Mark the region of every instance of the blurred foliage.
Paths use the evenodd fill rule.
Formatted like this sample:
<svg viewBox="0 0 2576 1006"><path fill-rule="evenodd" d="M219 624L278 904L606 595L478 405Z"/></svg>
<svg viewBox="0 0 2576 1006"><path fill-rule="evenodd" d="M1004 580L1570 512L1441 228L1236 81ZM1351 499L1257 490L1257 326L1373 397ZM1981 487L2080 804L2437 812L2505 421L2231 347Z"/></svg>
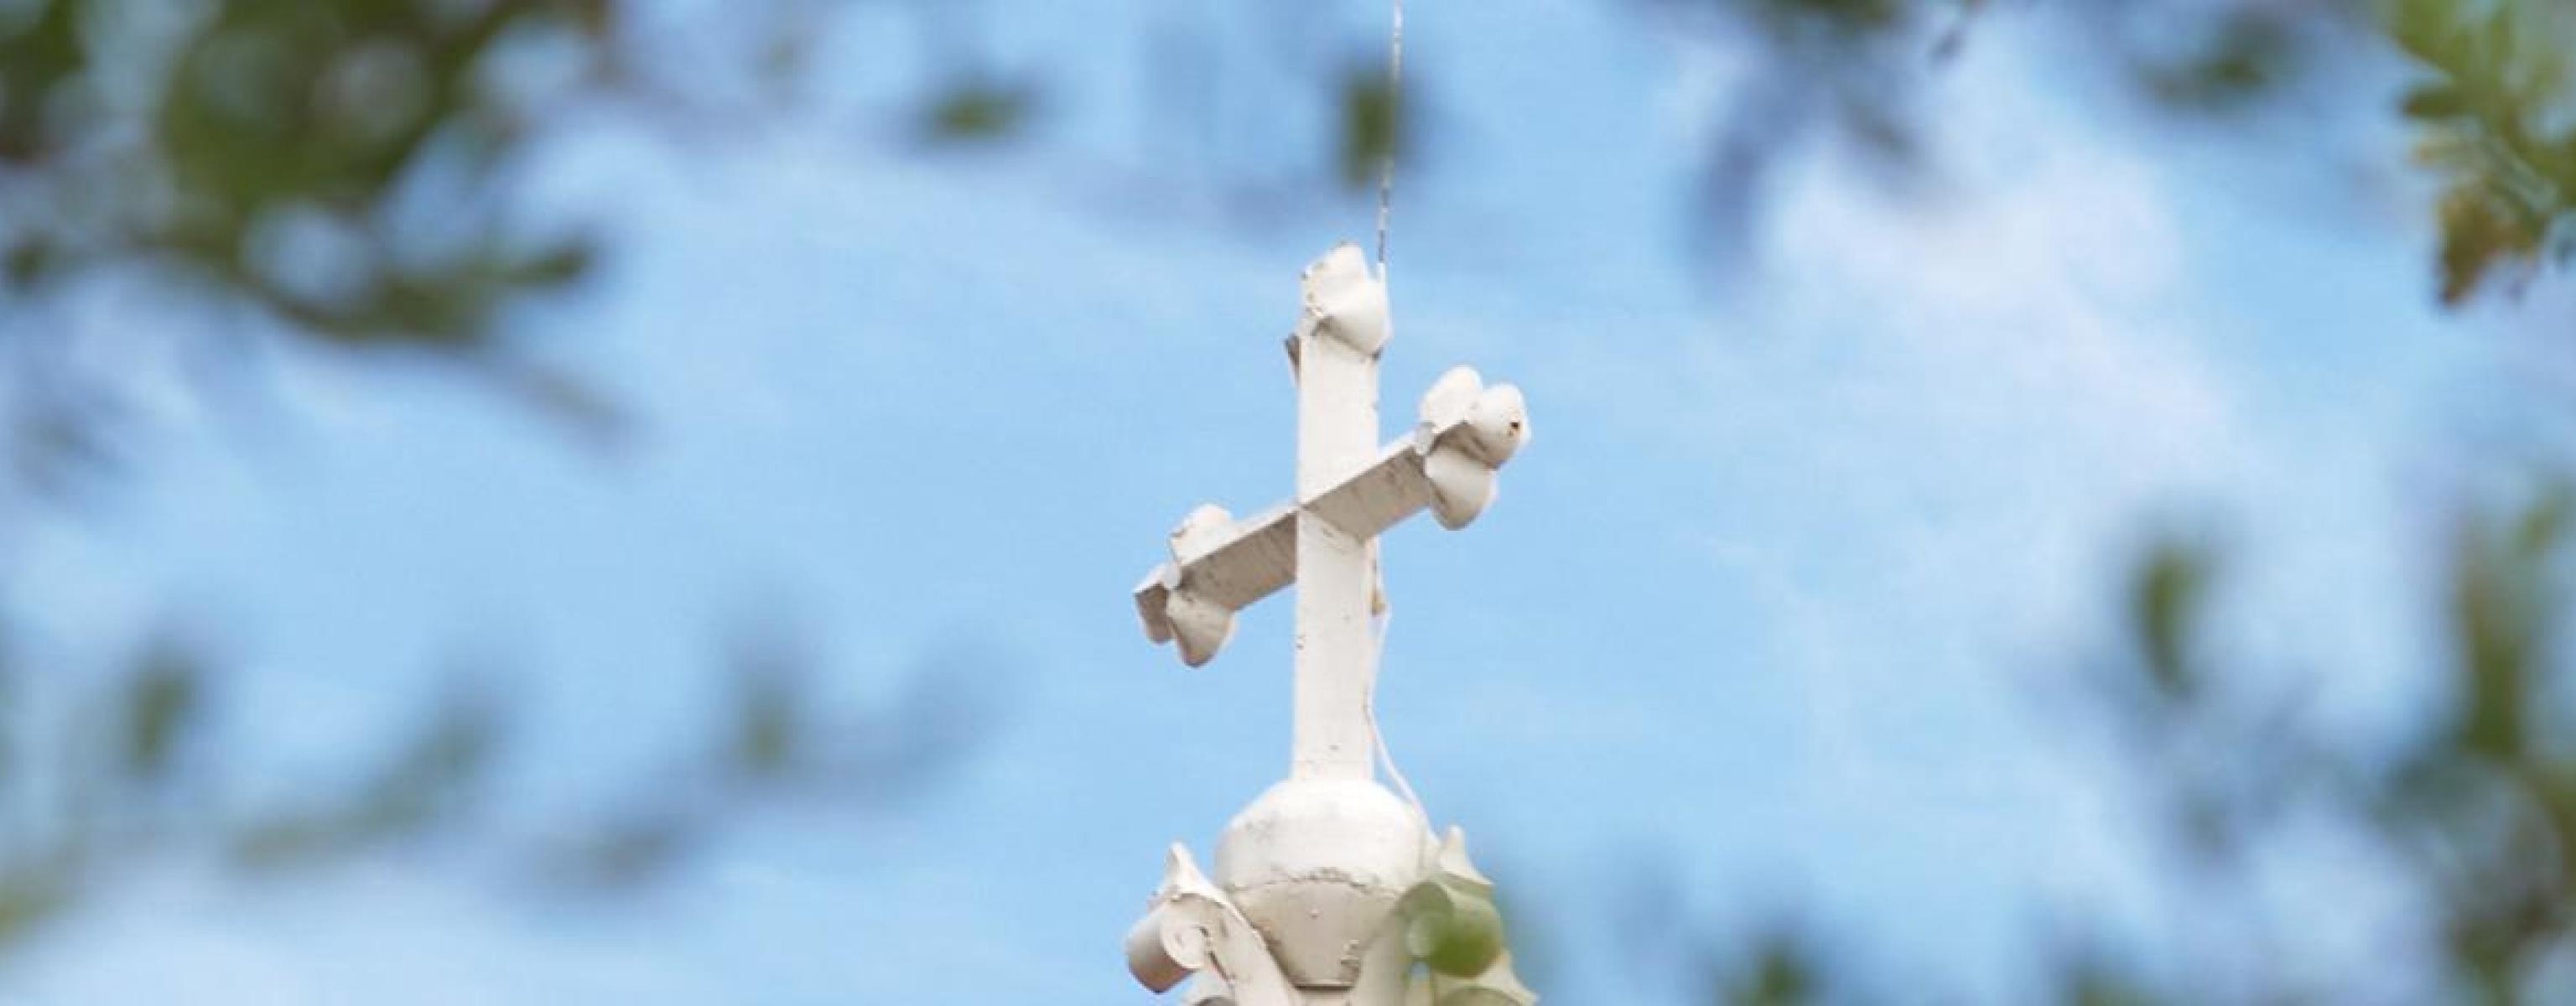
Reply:
<svg viewBox="0 0 2576 1006"><path fill-rule="evenodd" d="M1823 1000L1823 982L1817 953L1807 943L1790 932L1782 931L1759 936L1740 962L1725 965L1716 981L1720 991L1716 1001L1734 1006L1798 1006Z"/></svg>
<svg viewBox="0 0 2576 1006"><path fill-rule="evenodd" d="M2212 575L2209 555L2198 549L2169 547L2157 550L2142 565L2132 582L2130 603L2138 630L2141 662L2161 699L2171 702L2187 701L2196 693L2196 671L2191 655L2182 650L2192 636L2190 620L2198 614L2198 605Z"/></svg>
<svg viewBox="0 0 2576 1006"><path fill-rule="evenodd" d="M2419 870L2434 894L2443 955L2463 998L2492 1002L2545 1001L2548 991L2533 984L2544 961L2576 950L2576 802L2576 717L2566 661L2560 652L2569 607L2569 488L2560 485L2512 519L2466 522L2458 532L2451 575L2452 707L2436 718L2395 764L2375 777L2370 810L2391 843Z"/></svg>
<svg viewBox="0 0 2576 1006"><path fill-rule="evenodd" d="M1706 251L1731 268L1744 252L1742 243L1758 223L1767 182L1783 155L1812 139L1834 140L1860 153L1859 163L1879 169L1882 179L1901 180L1921 171L1922 128L1916 104L1934 52L1955 44L1955 34L1943 43L1933 33L1945 14L1953 22L1976 10L1983 0L1951 4L1949 0L1629 0L1686 38L1701 39L1751 63L1733 80L1718 123L1710 130L1695 193L1700 203L1695 219Z"/></svg>
<svg viewBox="0 0 2576 1006"><path fill-rule="evenodd" d="M2406 93L2396 109L2417 137L2416 160L2445 183L2431 210L2440 235L2434 257L2442 303L2460 305L2500 275L2518 280L2570 254L2565 220L2576 207L2576 124L2570 123L2569 55L2576 50L2576 9L2554 0L2082 0L2050 9L2068 18L2084 68L2109 67L2152 107L2246 124L2249 140L2287 148L2313 141L2245 114L2358 55L2383 47L2409 56L2425 79ZM1831 139L1892 182L1938 174L1938 162L1925 154L1927 123L1918 98L1944 63L1970 42L1973 27L1989 6L1984 0L1628 0L1660 15L1687 37L1704 39L1750 61L1722 108L1702 167L1700 224L1729 249L1758 223L1765 181L1779 160L1813 139Z"/></svg>
<svg viewBox="0 0 2576 1006"><path fill-rule="evenodd" d="M2576 673L2562 647L2572 629L2576 490L2553 482L2509 508L2474 510L2457 522L2441 593L2449 653L2437 669L2444 695L2393 746L2331 742L2320 729L2248 686L2253 675L2223 659L2210 620L2220 565L2213 545L2188 537L2170 537L2147 551L2129 579L2125 600L2127 636L2097 682L2118 752L2137 770L2146 803L2187 868L2174 887L2195 930L2223 925L2232 898L2299 859L2292 819L2358 840L2392 868L2381 879L2421 912L2396 934L2424 945L2382 947L2373 957L2389 969L2339 975L2340 983L2317 988L2285 959L2259 954L2250 989L2189 958L2151 980L2101 942L2056 952L2052 1001L2083 1006L2140 1006L2151 1003L2378 1001L2391 988L2415 987L2402 972L2420 962L2441 1001L2503 1004L2568 1002L2566 961L2576 948ZM1853 966L1798 941L1772 938L1741 946L1717 983L1717 1001L1745 1004L1872 1001L1825 991L1848 986ZM2290 922L2338 910L2344 891L2293 884L2303 901L2257 919ZM2253 937L2296 947L2298 932L2257 933Z"/></svg>
<svg viewBox="0 0 2576 1006"><path fill-rule="evenodd" d="M1029 83L996 83L977 80L954 85L934 99L924 113L921 134L933 143L968 143L993 141L1017 135L1035 112L1040 91Z"/></svg>
<svg viewBox="0 0 2576 1006"><path fill-rule="evenodd" d="M131 781L147 784L167 777L179 758L189 730L201 713L203 671L194 649L167 637L154 640L125 685L125 693L118 705L122 740L119 759L123 773Z"/></svg>
<svg viewBox="0 0 2576 1006"><path fill-rule="evenodd" d="M243 866L273 868L358 851L405 836L422 833L457 816L477 802L479 786L489 774L501 736L492 698L461 688L437 704L414 731L413 736L345 794L315 801L315 805L266 814L232 828L227 840L229 855Z"/></svg>
<svg viewBox="0 0 2576 1006"><path fill-rule="evenodd" d="M0 154L13 213L0 233L13 295L34 296L87 269L146 262L247 298L300 331L331 340L453 346L485 338L496 310L512 294L557 286L582 275L589 256L583 241L514 234L495 208L499 172L546 95L520 94L497 66L514 48L548 45L575 55L581 77L599 76L609 56L613 10L606 0L515 0L474 4L376 0L262 0L151 4L128 0L13 0L14 18L0 16ZM418 218L424 197L441 201L434 228Z"/></svg>
<svg viewBox="0 0 2576 1006"><path fill-rule="evenodd" d="M848 3L754 0L702 16L715 24L659 25L641 0L0 0L0 369L0 435L15 476L0 487L58 497L86 473L108 471L133 424L111 375L71 367L50 306L103 279L135 280L173 308L179 355L251 358L243 333L455 365L596 441L616 433L623 416L575 373L540 365L506 334L512 308L566 290L593 272L602 248L575 224L539 223L517 198L528 162L555 128L583 108L626 107L646 122L683 130L746 124L764 109L699 110L723 101L732 80L772 81L805 71L805 48ZM1025 132L1040 106L1041 84L980 71L967 46L945 46L926 69L917 114L922 136L937 143L987 142ZM674 30L750 32L767 23L771 44L740 53L737 63L668 68ZM942 4L901 5L924 21L942 16Z"/></svg>
<svg viewBox="0 0 2576 1006"><path fill-rule="evenodd" d="M0 741L0 794L52 794L52 803L0 802L0 961L41 928L94 901L153 861L211 861L252 879L312 870L357 857L442 839L445 848L504 865L506 876L564 893L609 893L664 876L749 812L784 801L881 808L943 778L970 748L960 741L987 722L986 711L958 690L961 675L932 669L916 679L915 694L871 715L830 709L803 683L810 670L773 634L735 657L733 699L714 720L715 743L686 743L637 779L599 784L614 796L601 808L551 807L531 816L498 789L515 731L501 693L473 678L457 679L400 739L339 785L296 791L280 801L244 798L223 770L225 725L209 706L223 679L202 647L166 634L147 644L125 672L85 695L88 713L59 730L15 732Z"/></svg>
<svg viewBox="0 0 2576 1006"><path fill-rule="evenodd" d="M2418 134L2417 157L2446 181L2439 203L2441 296L2447 304L2464 300L2498 271L2523 272L2544 256L2563 261L2569 250L2562 223L2576 207L2576 129L2568 123L2569 58L2576 45L2576 11L2561 3L2514 0L2396 0L2387 21L2390 36L2430 77L2405 94L2400 108Z"/></svg>
<svg viewBox="0 0 2576 1006"><path fill-rule="evenodd" d="M1390 159L1403 157L1410 147L1412 131L1407 120L1409 109L1389 65L1362 59L1343 71L1340 81L1339 126L1335 160L1338 180L1345 190L1355 191L1373 188Z"/></svg>
<svg viewBox="0 0 2576 1006"><path fill-rule="evenodd" d="M699 79L657 80L638 0L0 0L0 367L1 495L59 493L67 469L105 467L129 418L116 401L58 367L45 306L99 277L142 275L158 290L189 291L209 332L244 313L291 341L485 367L553 414L612 415L575 375L515 364L504 324L515 305L567 289L591 273L603 251L587 234L542 228L514 207L515 171L558 118L591 102L682 102ZM815 712L796 657L757 648L737 656L737 700L707 737L598 809L523 835L485 814L514 731L496 695L461 687L421 713L412 732L343 784L284 807L227 806L218 722L224 669L201 645L169 635L144 642L127 674L82 699L103 709L67 752L44 753L25 731L0 733L0 791L63 793L41 822L0 820L0 948L69 910L149 856L201 848L246 871L299 869L437 834L469 834L522 860L550 883L609 888L655 877L697 849L738 808L781 797L901 798L956 758L970 723L937 677L878 716L828 724ZM2571 953L2569 869L2576 868L2576 752L2569 743L2562 655L2567 495L2559 491L2509 518L2464 519L2448 574L2454 703L2394 762L2335 749L2231 689L2202 623L2222 566L2213 548L2179 541L2148 555L2127 590L2131 639L2104 691L2177 844L2214 877L2240 875L2287 807L2325 807L2399 856L2437 911L2435 955L2462 1000L2537 1001L2535 962ZM2576 164L2566 71L2576 13L2549 0L2083 0L2067 5L2087 59L2119 74L2154 106L2212 117L2254 109L2362 38L2405 54L2421 79L2396 107L2439 180L2439 294L2454 305L2564 259ZM1894 185L1938 173L1922 96L1996 6L1981 0L1618 0L1699 41L1741 56L1695 185L1712 247L1726 253L1754 223L1781 159L1813 141L1834 143ZM1368 188L1386 157L1420 155L1420 114L1372 52L1308 72L1330 115L1324 173L1352 192ZM922 144L972 147L1026 134L1051 103L1047 80L987 70L950 51L900 122ZM1728 1002L1806 1003L1851 987L1815 942L1780 937L1717 970ZM773 43L734 71L794 75L832 5L761 0L726 6L727 17L781 16ZM2092 952L2063 956L2057 996L2070 1003L2180 1002ZM957 5L902 4L933 20ZM13 709L28 683L0 676Z"/></svg>
<svg viewBox="0 0 2576 1006"><path fill-rule="evenodd" d="M623 104L659 128L703 128L685 112L729 75L769 78L799 72L801 49L775 43L732 67L694 62L673 79L642 0L0 0L0 452L0 580L13 573L7 542L18 502L84 502L85 475L112 475L139 420L119 384L125 371L82 364L57 306L91 286L125 280L165 301L177 354L257 360L257 338L464 367L545 414L606 435L619 415L575 373L536 367L518 353L506 320L513 307L566 289L590 274L598 249L587 234L538 226L516 201L525 166L552 129L584 108ZM769 631L735 654L735 701L714 713L715 727L634 783L603 783L599 805L520 813L496 785L527 725L513 725L506 691L460 685L416 711L384 752L354 753L349 777L268 803L243 802L224 771L259 734L221 723L229 672L205 642L166 632L141 642L124 671L101 682L62 666L0 676L0 948L3 952L157 860L208 860L255 877L305 870L434 838L506 861L547 888L610 890L662 876L748 811L780 800L882 808L921 791L967 750L985 715L958 698L959 675L933 669L881 716L833 715L811 695L809 662ZM953 51L931 66L918 113L936 141L990 140L1026 130L1038 103L1035 82L997 85ZM726 30L768 18L778 40L810 40L842 4L763 0L718 11ZM0 672L19 653L0 634ZM72 716L25 715L69 705Z"/></svg>
<svg viewBox="0 0 2576 1006"><path fill-rule="evenodd" d="M136 267L190 282L218 302L243 302L288 332L348 346L395 346L488 363L499 321L514 303L560 289L591 272L600 252L591 238L512 213L513 169L562 110L618 97L681 103L690 83L657 79L636 0L0 0L0 306L32 305L89 275ZM2082 0L2065 6L2090 62L2117 68L2158 104L2216 114L2251 107L2325 62L2323 49L2386 37L2432 77L2401 104L2421 135L2421 158L2447 182L2438 204L2440 293L2457 304L2494 277L2564 253L2552 239L2576 175L2576 143L2561 126L2570 13L2548 0ZM1732 254L1759 215L1775 164L1811 140L1830 140L1894 184L1938 174L1920 99L1990 11L1986 0L1620 0L1678 32L1741 57L1695 185L1709 247ZM964 6L907 3L936 34L933 64L909 129L926 144L982 144L1027 133L1051 89L1041 77L988 70L973 56ZM1418 125L1377 55L1323 62L1310 71L1330 102L1329 170L1347 190L1367 189L1387 156L1418 154ZM765 78L803 73L835 3L759 0L743 14L776 18L771 41L730 71ZM99 416L58 402L19 406L12 453L21 460L93 456ZM509 382L552 411L593 418L611 414L570 375L549 373Z"/></svg>

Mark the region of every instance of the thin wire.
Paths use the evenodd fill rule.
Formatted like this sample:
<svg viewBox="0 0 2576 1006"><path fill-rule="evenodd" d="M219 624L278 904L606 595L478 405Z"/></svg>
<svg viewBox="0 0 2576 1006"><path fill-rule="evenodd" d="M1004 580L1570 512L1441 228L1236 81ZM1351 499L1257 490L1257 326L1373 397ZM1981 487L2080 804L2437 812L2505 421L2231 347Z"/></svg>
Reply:
<svg viewBox="0 0 2576 1006"><path fill-rule="evenodd" d="M1388 141L1383 163L1377 221L1377 263L1379 276L1383 280L1387 268L1392 196L1395 180L1397 153L1403 139L1401 133L1404 7L1403 0L1392 0L1393 16L1391 33L1387 98L1388 108Z"/></svg>
<svg viewBox="0 0 2576 1006"><path fill-rule="evenodd" d="M1364 697L1364 707L1379 763L1399 792L1415 812L1426 832L1431 831L1427 809L1396 764L1386 743L1375 712L1374 701L1376 679L1375 668L1382 663L1386 638L1392 619L1391 607L1384 607L1375 618L1376 654L1373 658L1371 680Z"/></svg>
<svg viewBox="0 0 2576 1006"><path fill-rule="evenodd" d="M1392 0L1388 90L1389 140L1383 160L1377 219L1377 271L1381 282L1386 278L1393 192L1400 143L1404 13L1403 0ZM1427 809L1396 764L1377 719L1374 700L1378 675L1392 618L1391 607L1384 603L1382 572L1378 572L1375 541L1371 543L1372 571L1377 573L1377 609L1373 627L1375 639L1368 684L1363 696L1364 709L1378 762L1413 811L1427 834L1431 827Z"/></svg>

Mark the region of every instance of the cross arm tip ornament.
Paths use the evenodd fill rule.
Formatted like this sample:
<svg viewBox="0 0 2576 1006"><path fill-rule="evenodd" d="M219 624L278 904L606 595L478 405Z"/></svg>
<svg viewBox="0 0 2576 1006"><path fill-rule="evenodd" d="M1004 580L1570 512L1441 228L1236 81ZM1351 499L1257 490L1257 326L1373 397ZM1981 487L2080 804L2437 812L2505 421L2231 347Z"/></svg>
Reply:
<svg viewBox="0 0 2576 1006"><path fill-rule="evenodd" d="M1526 443L1531 433L1523 394L1515 385L1503 384L1487 387L1475 369L1462 365L1445 372L1423 398L1413 442L1431 498L1428 504L1441 524L1452 531L1463 528L1481 514L1495 493L1499 467L1509 462Z"/></svg>
<svg viewBox="0 0 2576 1006"><path fill-rule="evenodd" d="M1303 311L1290 343L1292 364L1302 363L1298 347L1308 337L1319 334L1329 336L1363 356L1375 358L1391 336L1391 314L1387 289L1382 276L1373 275L1359 246L1344 241L1307 266L1301 276Z"/></svg>
<svg viewBox="0 0 2576 1006"><path fill-rule="evenodd" d="M1204 666L1232 636L1235 612L1287 585L1294 577L1296 506L1286 503L1241 520L1222 508L1209 503L1194 510L1169 534L1170 559L1156 566L1132 592L1146 636L1156 644L1175 642L1187 666Z"/></svg>

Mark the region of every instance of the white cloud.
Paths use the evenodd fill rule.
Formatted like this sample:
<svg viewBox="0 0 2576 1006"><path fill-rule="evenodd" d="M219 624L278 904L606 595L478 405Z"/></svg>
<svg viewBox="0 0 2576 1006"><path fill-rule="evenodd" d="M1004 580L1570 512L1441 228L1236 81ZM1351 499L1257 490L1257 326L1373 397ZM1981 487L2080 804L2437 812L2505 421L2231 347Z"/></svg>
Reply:
<svg viewBox="0 0 2576 1006"><path fill-rule="evenodd" d="M2109 606L2120 547L2162 505L2197 498L2255 464L2238 390L2195 333L2198 299L2169 183L2153 164L2047 102L2044 89L2012 61L1970 61L1930 109L1945 183L1931 198L1890 197L1857 170L1830 161L1784 175L1740 313L1698 343L1697 390L1716 480L1711 553L1761 608L1742 619L1786 664L1757 672L1796 678L1773 693L1804 696L1801 752L1783 769L1803 776L1816 830L1867 833L1899 819L1918 831L1903 848L1821 839L1806 854L1815 865L1893 858L1897 874L1927 866L1989 894L1960 927L1986 937L1914 934L1934 946L2006 955L2029 891L2083 889L2119 902L2139 891L2102 819L2081 800L2087 780L2059 768L2069 737L2042 731L2033 676L2072 663L2079 632ZM1887 897L1840 884L1834 898Z"/></svg>

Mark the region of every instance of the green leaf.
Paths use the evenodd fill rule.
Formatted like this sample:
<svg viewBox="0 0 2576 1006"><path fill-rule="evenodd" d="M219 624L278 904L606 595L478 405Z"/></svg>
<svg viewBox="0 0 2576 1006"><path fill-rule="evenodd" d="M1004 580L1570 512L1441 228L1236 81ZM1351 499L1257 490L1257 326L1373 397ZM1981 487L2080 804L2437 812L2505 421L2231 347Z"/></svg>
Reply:
<svg viewBox="0 0 2576 1006"><path fill-rule="evenodd" d="M1339 181L1349 190L1360 190L1376 178L1387 159L1402 154L1407 142L1407 118L1401 97L1386 67L1356 63L1340 80L1341 127L1337 161Z"/></svg>
<svg viewBox="0 0 2576 1006"><path fill-rule="evenodd" d="M1035 90L1027 85L979 83L954 84L935 98L923 117L923 135L933 143L981 142L1002 139L1021 130L1035 109Z"/></svg>
<svg viewBox="0 0 2576 1006"><path fill-rule="evenodd" d="M1472 977L1484 973L1503 952L1503 932L1499 914L1488 896L1448 888L1436 882L1418 888L1404 899L1409 904L1405 936L1408 952L1436 973L1453 977Z"/></svg>
<svg viewBox="0 0 2576 1006"><path fill-rule="evenodd" d="M0 274L13 292L24 293L37 286L57 269L62 260L55 244L41 237L31 237L10 245L0 260Z"/></svg>
<svg viewBox="0 0 2576 1006"><path fill-rule="evenodd" d="M2401 103L2401 111L2406 117L2418 119L2447 119L2463 115L2468 111L2466 100L2458 88L2447 82L2424 83L2408 91Z"/></svg>
<svg viewBox="0 0 2576 1006"><path fill-rule="evenodd" d="M2513 63L2516 44L2516 5L2509 3L2499 3L2494 5L2483 25L2473 57L2483 65L2495 68L2508 67Z"/></svg>
<svg viewBox="0 0 2576 1006"><path fill-rule="evenodd" d="M2428 63L2439 62L2442 42L2447 36L2450 22L2448 3L2444 0L2398 0L2391 8L2387 21L2387 32L2402 50Z"/></svg>
<svg viewBox="0 0 2576 1006"><path fill-rule="evenodd" d="M165 640L154 643L129 681L121 704L122 740L119 762L125 776L134 781L151 781L167 775L190 728L196 723L201 704L201 663L195 654L173 641Z"/></svg>
<svg viewBox="0 0 2576 1006"><path fill-rule="evenodd" d="M515 264L508 270L510 281L534 287L550 287L564 285L586 277L595 265L595 250L587 242L570 242Z"/></svg>
<svg viewBox="0 0 2576 1006"><path fill-rule="evenodd" d="M2197 689L2197 669L2191 656L2202 600L2211 576L2210 560L2203 551L2186 545L2170 543L2157 547L2133 578L2131 592L2133 632L2151 682L2164 697L2181 702L2193 696Z"/></svg>

